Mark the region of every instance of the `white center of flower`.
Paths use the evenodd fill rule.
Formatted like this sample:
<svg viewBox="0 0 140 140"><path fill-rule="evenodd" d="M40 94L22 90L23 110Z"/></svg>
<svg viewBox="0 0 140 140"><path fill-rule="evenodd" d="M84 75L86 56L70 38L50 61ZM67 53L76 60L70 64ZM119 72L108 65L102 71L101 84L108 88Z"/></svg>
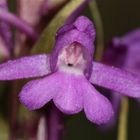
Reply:
<svg viewBox="0 0 140 140"><path fill-rule="evenodd" d="M60 72L61 71L68 73L72 73L78 75L79 75L83 74L86 67L86 65L87 61L84 58L82 47L81 45L77 43L74 43L70 45L71 46L65 47L63 48L60 53L58 57L57 65Z"/></svg>

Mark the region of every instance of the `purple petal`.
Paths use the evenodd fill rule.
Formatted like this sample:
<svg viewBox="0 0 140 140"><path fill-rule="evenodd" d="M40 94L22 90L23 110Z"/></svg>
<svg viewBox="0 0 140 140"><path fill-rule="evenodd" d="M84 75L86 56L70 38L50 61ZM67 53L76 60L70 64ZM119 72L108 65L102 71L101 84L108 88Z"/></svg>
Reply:
<svg viewBox="0 0 140 140"><path fill-rule="evenodd" d="M59 85L61 78L60 80L59 74L55 73L53 74L52 74L44 78L37 80L33 80L27 83L23 88L19 96L21 103L23 103L27 108L31 110L38 109L42 107L53 98L56 93L61 89Z"/></svg>
<svg viewBox="0 0 140 140"><path fill-rule="evenodd" d="M39 13L42 6L43 3L44 5L44 1L47 1L45 0L19 0L17 1L18 7L17 5L18 10L18 14L19 14L21 18L31 25L34 26L38 23L41 17L41 14Z"/></svg>
<svg viewBox="0 0 140 140"><path fill-rule="evenodd" d="M95 39L96 33L94 27L93 29L94 26L92 22L93 21L90 21L87 17L83 16L79 16L81 17L78 17L76 21L75 20L74 25L79 31L84 32L90 36L94 41ZM86 0L85 2L87 2Z"/></svg>
<svg viewBox="0 0 140 140"><path fill-rule="evenodd" d="M64 47L67 47L73 43L76 42L80 44L81 44L82 48L86 55L85 56L87 59L89 63L87 66L87 70L89 74L86 75L90 75L91 71L92 60L93 60L94 47L93 43L95 38L95 30L94 26L90 20L87 17L81 16L77 18L73 24L68 24L64 26L63 26L59 29L57 33L55 46L54 50L52 54L51 61L51 69L54 70L56 69L56 65L58 56L61 51Z"/></svg>
<svg viewBox="0 0 140 140"><path fill-rule="evenodd" d="M0 80L10 80L24 78L34 77L41 76L48 74L50 72L49 59L49 55L44 54L42 55L36 55L28 57L24 57L16 60L9 61L0 65Z"/></svg>
<svg viewBox="0 0 140 140"><path fill-rule="evenodd" d="M6 23L2 21L1 20L0 27L0 34L5 43L6 47L9 51L12 51L13 47L14 47L12 39L13 39L12 36L12 32L9 25ZM8 11L8 9L7 0L4 0L0 1L0 11Z"/></svg>
<svg viewBox="0 0 140 140"><path fill-rule="evenodd" d="M99 93L93 86L88 83L85 85L84 86L86 87L84 91L85 92L84 95L84 109L86 116L90 121L99 125L107 122L112 118L113 114L113 109L111 104L108 99Z"/></svg>
<svg viewBox="0 0 140 140"><path fill-rule="evenodd" d="M92 73L90 78L90 82L99 86L100 86L113 90L117 92L119 92L124 95L132 97L140 97L140 77L138 77L138 76L123 70L113 67L108 66L97 62L94 62L93 65Z"/></svg>
<svg viewBox="0 0 140 140"><path fill-rule="evenodd" d="M140 56L139 51L140 53L140 41L135 43L134 43L128 47L128 48L126 56L125 63L123 67L125 69L130 72L135 73L135 74L140 75Z"/></svg>
<svg viewBox="0 0 140 140"><path fill-rule="evenodd" d="M110 121L107 123L101 126L100 128L104 131L108 130L112 128L116 125L118 116L120 109L121 98L122 96L116 92L109 93L111 94L111 102L113 107L114 113L114 117L112 117Z"/></svg>
<svg viewBox="0 0 140 140"><path fill-rule="evenodd" d="M62 79L58 79L61 81L61 89L54 98L54 102L57 107L63 112L67 114L72 114L77 113L81 111L83 107L83 94L84 94L82 90L80 82L81 84L85 78L84 76L71 74L66 74L62 72L62 73L59 74L61 75L60 78Z"/></svg>
<svg viewBox="0 0 140 140"><path fill-rule="evenodd" d="M111 99L112 105L115 111L115 115L116 117L115 120L117 117L118 112L119 114L120 105L122 96L116 92L112 92L111 95Z"/></svg>
<svg viewBox="0 0 140 140"><path fill-rule="evenodd" d="M38 35L33 29L30 25L23 20L19 18L13 14L9 12L4 11L0 11L0 20L4 21L6 23L16 26L19 30L23 32L27 35L34 41L36 41L36 40L38 37Z"/></svg>
<svg viewBox="0 0 140 140"><path fill-rule="evenodd" d="M94 48L93 45L93 41L94 43L96 33L95 30L93 23L88 18L84 16L81 16L77 18L73 24L68 24L63 26L59 29L57 33L56 44L55 48L59 50L56 51L60 51L61 48L66 47L66 46L72 44L70 43L76 42L80 43L85 48L90 52L88 53L93 55Z"/></svg>
<svg viewBox="0 0 140 140"><path fill-rule="evenodd" d="M113 44L116 46L122 45L129 46L133 44L134 43L139 42L140 38L140 28L136 29L128 33L127 34L120 38L115 37L113 40Z"/></svg>

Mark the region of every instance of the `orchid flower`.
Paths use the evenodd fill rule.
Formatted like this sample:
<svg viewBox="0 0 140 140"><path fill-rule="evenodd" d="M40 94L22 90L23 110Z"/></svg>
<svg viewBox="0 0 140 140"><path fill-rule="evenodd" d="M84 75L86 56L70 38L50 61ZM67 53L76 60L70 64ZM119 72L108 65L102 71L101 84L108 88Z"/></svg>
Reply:
<svg viewBox="0 0 140 140"><path fill-rule="evenodd" d="M135 74L140 75L140 58L139 54L140 50L140 29L137 29L128 33L122 37L114 37L111 42L109 47L106 50L104 55L104 59L103 61L108 64L111 65L121 68ZM116 115L116 117L119 109L120 101L122 96L119 94L114 94L114 90L111 94L112 98L112 101ZM113 121L113 122L114 123L116 120Z"/></svg>
<svg viewBox="0 0 140 140"><path fill-rule="evenodd" d="M20 58L16 60L11 60L7 62L0 65L0 80L10 80L26 78L37 77L43 77L36 80L33 80L29 82L24 86L19 95L20 100L29 110L33 110L38 109L42 107L52 99L57 108L66 114L74 114L84 110L87 118L92 122L97 124L101 124L105 123L110 120L113 116L113 111L112 106L109 100L95 89L94 84L100 86L119 92L124 95L132 97L140 97L140 82L139 78L135 75L117 68L108 66L97 62L93 61L94 47L93 43L95 39L95 30L92 22L86 17L81 16L76 19L74 23L65 25L60 28L56 34L56 40L54 49L51 54L42 54L24 57Z"/></svg>
<svg viewBox="0 0 140 140"><path fill-rule="evenodd" d="M118 49L120 48L124 50L122 55L124 55L124 57L125 57L123 61L124 61L122 66L121 66L122 68L127 70L133 73L140 75L140 58L139 54L140 50L140 29L137 29L133 31L129 33L128 33L122 37L120 38L114 38L112 43L114 47L112 47Z"/></svg>
<svg viewBox="0 0 140 140"><path fill-rule="evenodd" d="M120 68L122 68L130 72L135 74L140 75L140 58L139 54L140 48L140 29L138 29L133 31L129 33L128 33L122 37L114 37L112 41L110 46L109 46L105 52L104 58L104 62L109 64L112 65L116 66Z"/></svg>

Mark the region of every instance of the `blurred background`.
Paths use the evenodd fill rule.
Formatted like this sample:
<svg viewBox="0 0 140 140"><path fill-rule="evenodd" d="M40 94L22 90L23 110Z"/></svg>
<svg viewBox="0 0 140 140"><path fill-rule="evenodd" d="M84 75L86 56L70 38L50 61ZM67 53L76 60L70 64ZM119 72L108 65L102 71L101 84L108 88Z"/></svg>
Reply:
<svg viewBox="0 0 140 140"><path fill-rule="evenodd" d="M122 36L128 32L132 31L134 29L140 28L140 1L138 0L105 0L96 0L99 10L103 26L104 34L104 45L107 47L112 38L115 36L121 37ZM118 126L117 124L112 128L108 130L104 131L94 124L90 123L86 118L84 114L85 113L79 113L79 114L71 116L65 116L65 126L66 130L63 140L90 140L94 139L99 140L117 140L117 131ZM6 105L9 100L8 90L7 86L2 86L6 83L4 82L0 82L0 140L4 140L8 139L8 137L7 133L9 128L8 127L8 121L7 121L10 116L9 115L9 106ZM129 105L128 126L128 140L140 140L140 104L135 100L131 98L132 99L129 99L130 104ZM15 11L15 0L9 0L9 4L11 11ZM88 5L83 12L83 13L88 15L90 18L91 14L88 12L90 11Z"/></svg>

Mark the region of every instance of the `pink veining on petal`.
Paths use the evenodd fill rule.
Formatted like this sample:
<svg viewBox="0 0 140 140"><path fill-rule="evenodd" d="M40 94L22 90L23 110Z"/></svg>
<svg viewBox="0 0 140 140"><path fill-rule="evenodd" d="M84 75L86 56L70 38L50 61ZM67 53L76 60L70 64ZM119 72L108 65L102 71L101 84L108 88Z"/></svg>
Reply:
<svg viewBox="0 0 140 140"><path fill-rule="evenodd" d="M70 67L78 70L82 72L80 73L84 73L88 64L88 59L86 59L85 54L87 52L83 51L83 49L82 45L76 42L73 43L68 46L64 47L63 47L58 56L57 65L57 66L59 70L65 67L66 69L66 67Z"/></svg>

